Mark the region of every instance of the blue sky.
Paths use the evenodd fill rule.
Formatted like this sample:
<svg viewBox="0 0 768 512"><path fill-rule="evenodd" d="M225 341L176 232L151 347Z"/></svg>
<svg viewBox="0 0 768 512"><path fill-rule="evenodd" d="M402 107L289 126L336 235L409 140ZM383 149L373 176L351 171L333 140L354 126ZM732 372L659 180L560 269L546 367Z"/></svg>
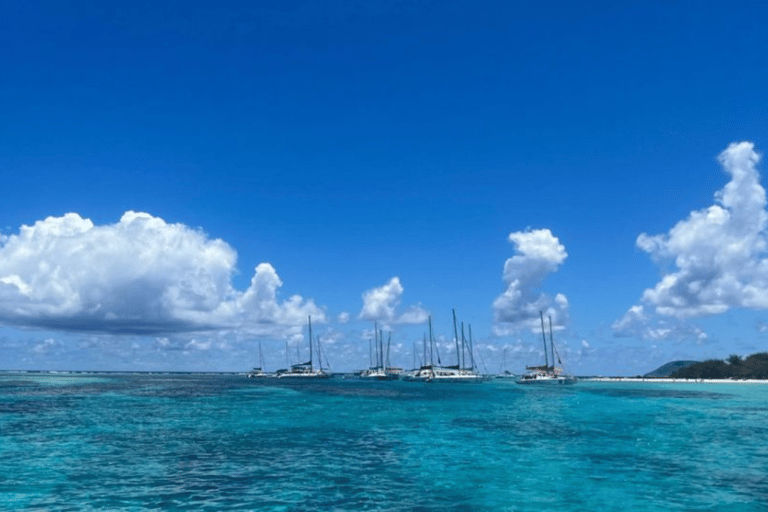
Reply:
<svg viewBox="0 0 768 512"><path fill-rule="evenodd" d="M767 108L768 46L764 26L768 8L759 2L591 2L194 2L137 2L108 4L27 2L6 6L0 20L0 181L0 369L245 370L253 365L261 342L268 369L286 366L285 346L305 350L306 318L310 313L332 367L341 371L368 366L368 339L375 321L392 331L394 363L409 368L431 313L446 359L451 359L451 308L469 325L488 371L517 370L541 360L538 310L552 316L566 368L578 374L635 375L675 359L717 358L768 350L768 284L764 183Z"/></svg>

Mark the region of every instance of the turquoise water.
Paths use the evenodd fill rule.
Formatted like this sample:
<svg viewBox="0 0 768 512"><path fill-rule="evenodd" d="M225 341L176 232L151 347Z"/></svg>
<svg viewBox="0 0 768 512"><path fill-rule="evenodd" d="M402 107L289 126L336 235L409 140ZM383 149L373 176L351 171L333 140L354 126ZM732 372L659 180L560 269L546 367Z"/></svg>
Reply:
<svg viewBox="0 0 768 512"><path fill-rule="evenodd" d="M432 384L397 382L363 382L341 378L302 386L281 386L233 375L48 375L8 374L0 375L0 510L367 510L536 511L623 510L737 511L768 510L768 385L582 382L573 387L545 388L519 386L508 380L477 384Z"/></svg>

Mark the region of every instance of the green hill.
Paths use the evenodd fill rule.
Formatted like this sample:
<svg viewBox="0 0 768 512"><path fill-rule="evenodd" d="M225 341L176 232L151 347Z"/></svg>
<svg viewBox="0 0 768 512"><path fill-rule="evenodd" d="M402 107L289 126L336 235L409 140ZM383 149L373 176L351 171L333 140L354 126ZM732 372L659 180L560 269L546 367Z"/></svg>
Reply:
<svg viewBox="0 0 768 512"><path fill-rule="evenodd" d="M670 377L677 371L699 363L698 361L674 361L665 364L653 371L645 374L643 377L648 378L665 378Z"/></svg>
<svg viewBox="0 0 768 512"><path fill-rule="evenodd" d="M671 376L675 378L702 379L768 379L768 353L764 352L750 355L743 359L737 355L731 355L726 361L722 360L709 360L685 367L674 372Z"/></svg>

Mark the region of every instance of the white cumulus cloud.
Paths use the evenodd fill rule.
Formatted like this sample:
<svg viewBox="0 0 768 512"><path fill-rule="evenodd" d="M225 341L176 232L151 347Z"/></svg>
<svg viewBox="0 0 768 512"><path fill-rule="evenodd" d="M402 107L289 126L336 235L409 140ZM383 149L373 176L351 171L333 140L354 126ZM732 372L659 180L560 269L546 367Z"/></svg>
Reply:
<svg viewBox="0 0 768 512"><path fill-rule="evenodd" d="M51 338L48 338L37 344L32 348L33 353L42 354L49 352L52 348L59 347L63 344L59 341Z"/></svg>
<svg viewBox="0 0 768 512"><path fill-rule="evenodd" d="M206 351L210 349L212 344L211 340L202 341L195 339L186 342L185 349L190 350L195 350Z"/></svg>
<svg viewBox="0 0 768 512"><path fill-rule="evenodd" d="M760 157L750 142L732 143L718 157L724 170L731 178L724 188L714 193L715 204L704 209L691 212L687 218L677 223L667 234L651 235L643 233L638 236L637 245L662 267L672 267L653 288L645 290L638 305L632 306L624 316L612 325L616 335L631 335L655 339L666 338L678 331L701 340L707 337L703 332L685 324L688 319L724 313L732 308L768 309L768 260L766 256L766 243L768 220L765 190L761 184L757 167ZM669 326L658 328L654 326L665 323Z"/></svg>
<svg viewBox="0 0 768 512"><path fill-rule="evenodd" d="M359 319L380 321L386 324L418 324L426 322L428 318L428 312L419 305L410 306L405 312L398 314L397 309L400 303L404 289L400 282L399 277L392 277L390 281L382 286L371 289L363 293L363 306L359 315Z"/></svg>
<svg viewBox="0 0 768 512"><path fill-rule="evenodd" d="M692 339L700 343L707 341L708 335L699 327L687 321L675 318L649 314L643 305L636 305L631 307L623 317L613 323L612 328L615 337L631 337L653 341Z"/></svg>
<svg viewBox="0 0 768 512"><path fill-rule="evenodd" d="M567 297L559 293L553 298L540 292L543 281L550 274L556 272L567 257L565 248L549 229L530 230L514 232L509 235L509 239L515 246L516 254L504 263L503 279L507 286L506 291L497 297L493 304L495 323L493 329L496 335L510 334L525 328L535 329L540 328L540 311L544 311L546 316L551 316L553 323L561 325L567 321L569 308Z"/></svg>
<svg viewBox="0 0 768 512"><path fill-rule="evenodd" d="M274 268L268 263L258 264L249 288L243 292L234 289L231 280L235 271L236 253L225 241L209 238L203 231L180 224L171 224L149 214L129 211L117 223L99 226L75 213L49 218L20 228L19 233L8 236L0 243L0 323L57 330L102 332L116 334L154 334L238 328L275 334L287 330L299 330L310 314L323 322L324 312L312 302L296 295L281 303L276 294L282 284Z"/></svg>

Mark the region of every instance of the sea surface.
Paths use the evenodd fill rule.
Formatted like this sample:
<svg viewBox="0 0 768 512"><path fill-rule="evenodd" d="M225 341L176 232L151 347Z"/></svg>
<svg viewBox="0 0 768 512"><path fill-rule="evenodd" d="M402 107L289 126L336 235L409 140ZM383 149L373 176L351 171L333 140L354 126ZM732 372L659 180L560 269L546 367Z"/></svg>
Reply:
<svg viewBox="0 0 768 512"><path fill-rule="evenodd" d="M290 511L332 510L443 511L768 511L768 385L744 384L581 382L574 386L549 388L517 385L509 379L475 384L372 382L339 378L300 385L280 385L274 380L248 379L241 375L61 374L0 374L0 510L245 510Z"/></svg>

